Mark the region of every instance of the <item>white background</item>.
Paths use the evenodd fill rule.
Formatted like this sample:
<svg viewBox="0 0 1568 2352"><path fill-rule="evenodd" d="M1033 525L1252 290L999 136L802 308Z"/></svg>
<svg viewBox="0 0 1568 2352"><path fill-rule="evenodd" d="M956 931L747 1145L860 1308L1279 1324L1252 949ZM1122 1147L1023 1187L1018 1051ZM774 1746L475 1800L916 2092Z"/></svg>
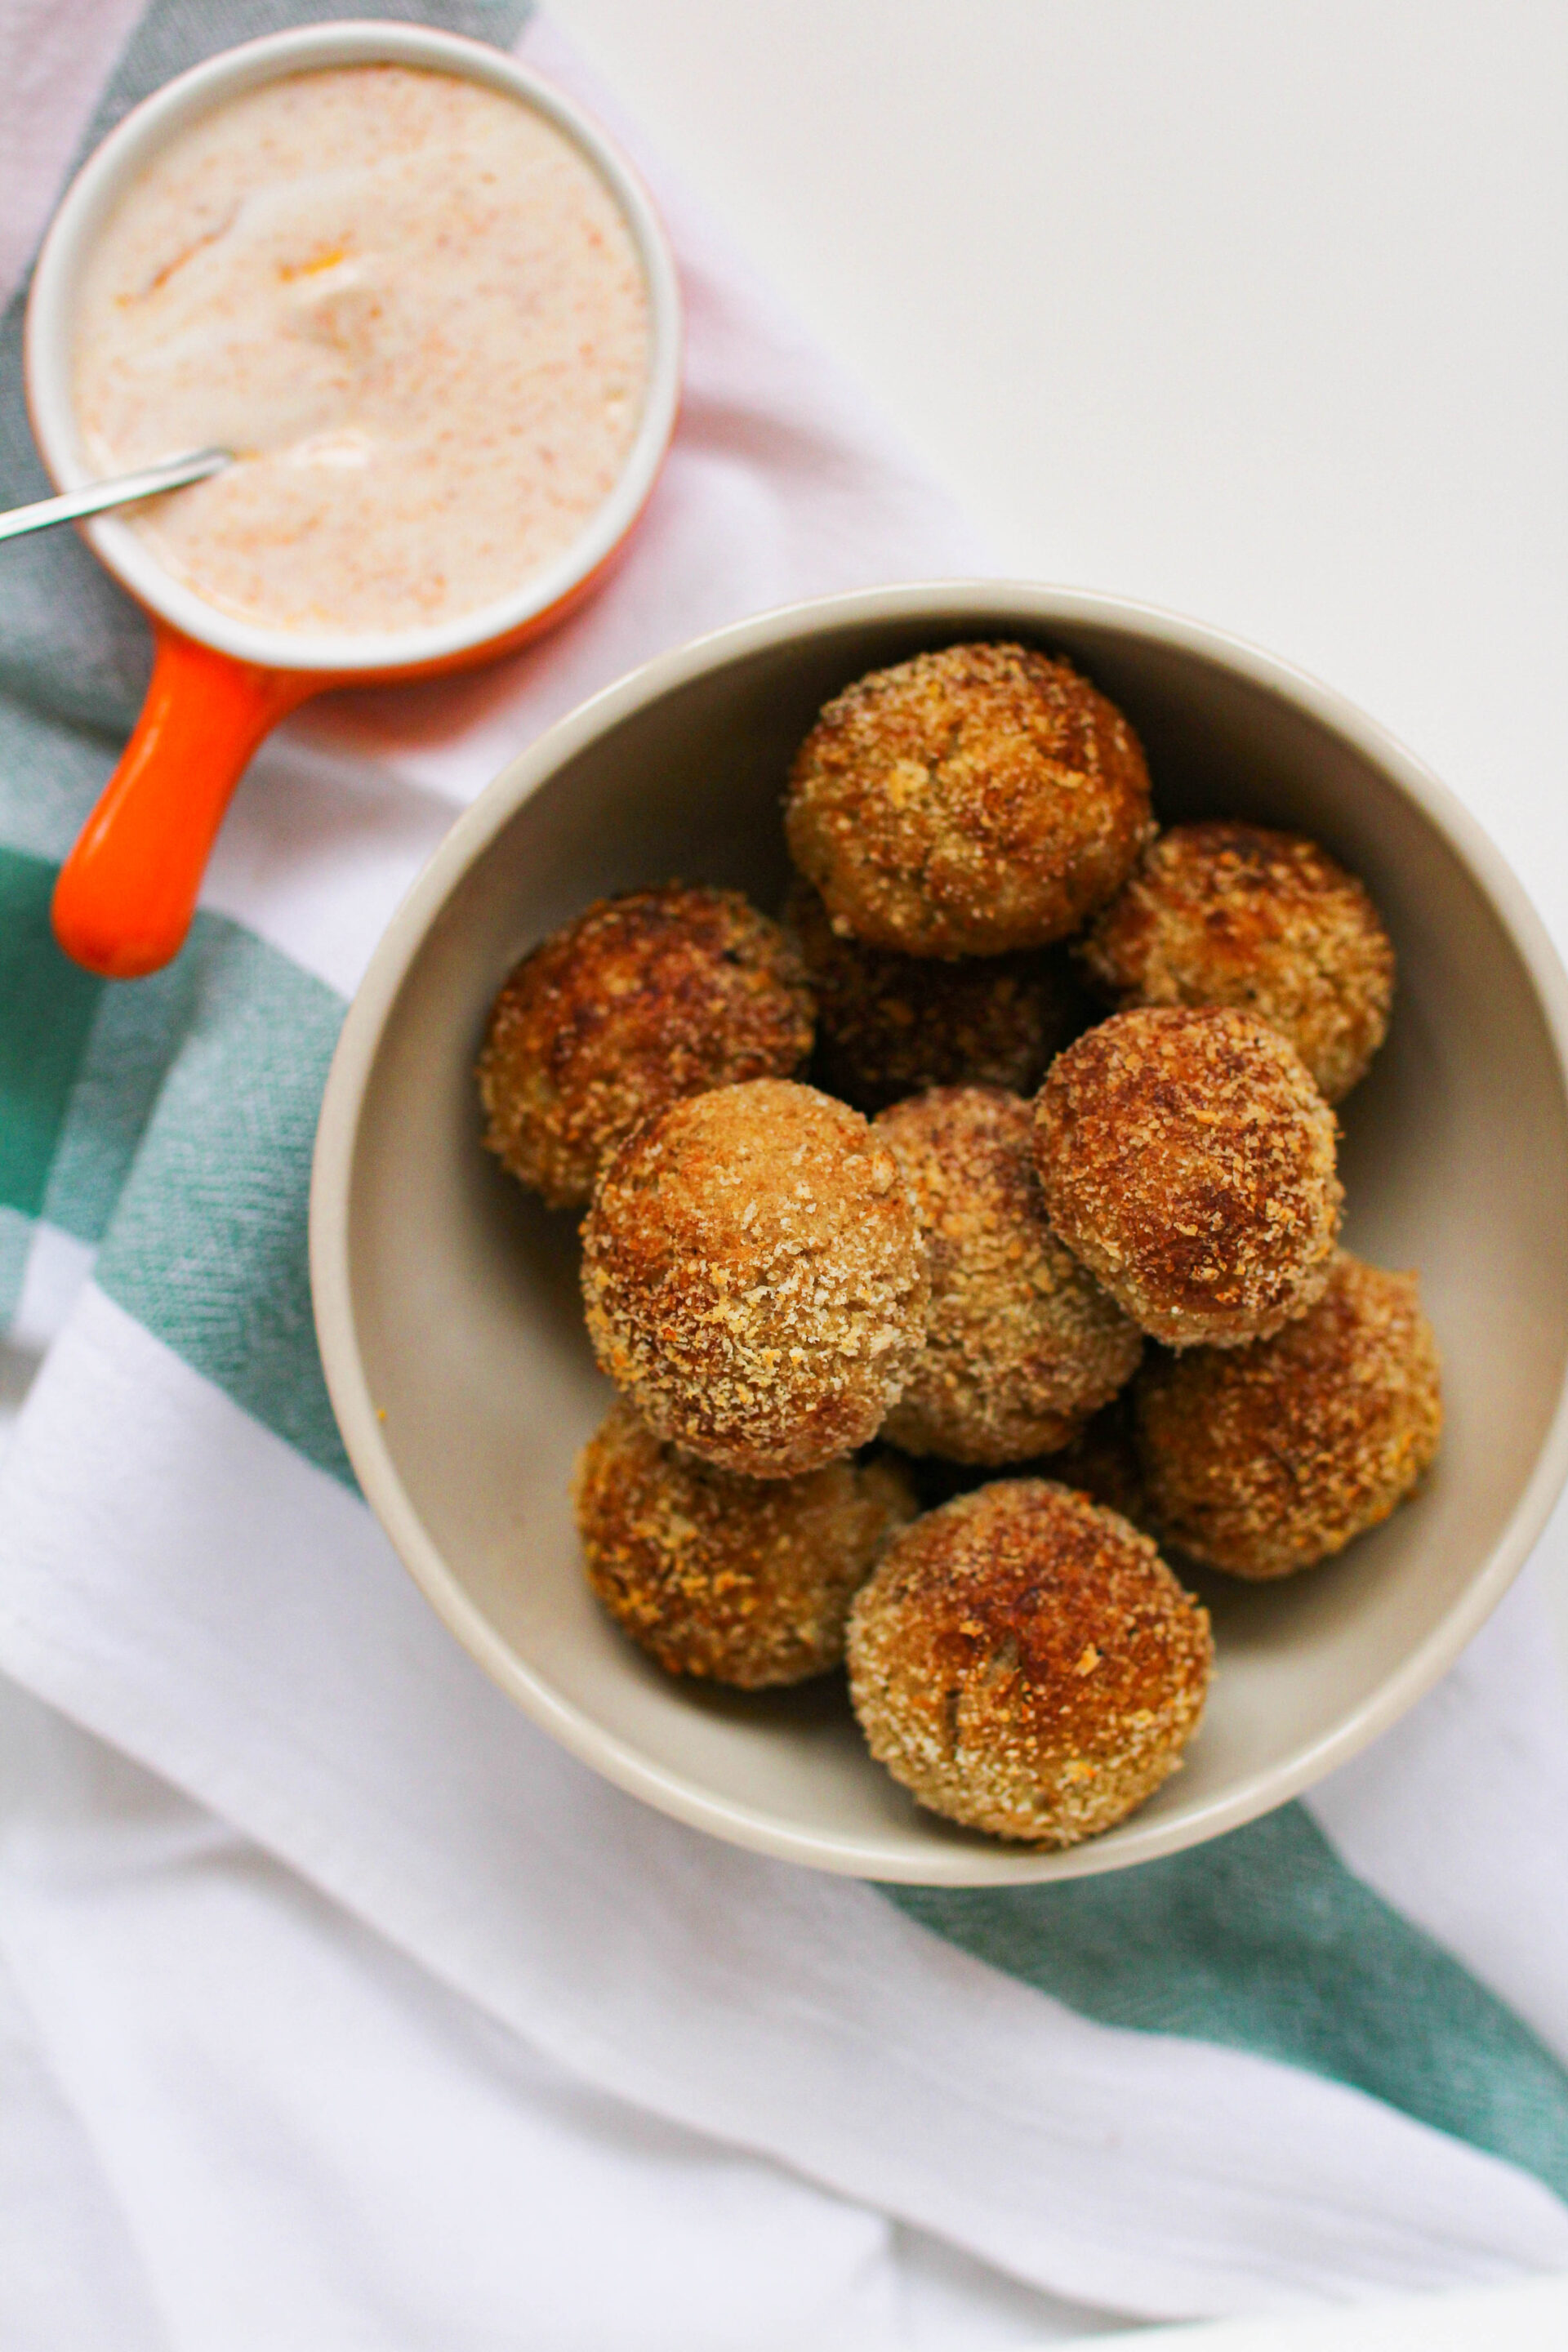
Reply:
<svg viewBox="0 0 1568 2352"><path fill-rule="evenodd" d="M1568 795L1563 792L1568 579L1568 6L1561 0L556 0L551 12L693 188L984 530L1000 572L1126 593L1216 622L1323 677L1393 730L1470 802L1568 943ZM1558 1543L1555 1601L1568 1674L1568 1545Z"/></svg>

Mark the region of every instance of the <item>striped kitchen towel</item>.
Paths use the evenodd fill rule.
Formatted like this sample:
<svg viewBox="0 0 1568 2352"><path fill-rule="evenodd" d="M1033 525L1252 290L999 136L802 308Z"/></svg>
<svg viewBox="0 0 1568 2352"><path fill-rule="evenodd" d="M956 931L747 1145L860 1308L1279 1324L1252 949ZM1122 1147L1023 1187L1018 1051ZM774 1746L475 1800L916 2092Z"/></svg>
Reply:
<svg viewBox="0 0 1568 2352"><path fill-rule="evenodd" d="M488 673L319 706L264 749L234 804L189 945L168 971L132 985L106 984L63 961L47 929L52 879L132 721L149 660L144 624L70 535L7 549L0 572L0 1295L13 1377L35 1373L0 1467L0 1664L17 1683L241 1832L578 2081L942 2239L1055 2294L1148 2317L1191 2316L1568 2267L1568 1717L1527 1580L1448 1678L1394 1733L1308 1798L1210 1845L1134 1872L1003 1893L871 1889L760 1861L643 1810L551 1745L486 1682L419 1600L353 1485L315 1354L306 1272L307 1192L315 1116L344 1004L392 908L458 809L548 721L635 662L705 627L817 591L972 568L977 554L956 515L656 170L689 304L689 393L670 465L624 568L565 630ZM155 0L115 12L124 43L85 143L171 72L255 32L334 12L279 0ZM43 494L18 382L23 286L0 329L0 504ZM510 44L566 79L572 61L511 0L454 0L403 12ZM0 1953L27 1987L28 1957L0 1910Z"/></svg>

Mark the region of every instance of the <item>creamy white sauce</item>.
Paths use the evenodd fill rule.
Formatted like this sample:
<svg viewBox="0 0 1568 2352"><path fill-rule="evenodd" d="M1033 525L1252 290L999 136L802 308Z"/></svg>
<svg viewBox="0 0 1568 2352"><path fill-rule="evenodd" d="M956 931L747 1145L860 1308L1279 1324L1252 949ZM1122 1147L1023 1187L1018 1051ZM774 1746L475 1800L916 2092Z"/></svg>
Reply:
<svg viewBox="0 0 1568 2352"><path fill-rule="evenodd" d="M83 441L93 466L108 475L208 444L233 448L241 461L215 478L132 509L131 521L165 566L214 605L263 626L313 632L395 631L445 622L512 593L574 541L620 478L643 412L649 339L647 289L628 227L613 194L577 146L529 105L455 75L372 64L294 75L226 101L172 140L121 197L89 261L75 329L75 400Z"/></svg>

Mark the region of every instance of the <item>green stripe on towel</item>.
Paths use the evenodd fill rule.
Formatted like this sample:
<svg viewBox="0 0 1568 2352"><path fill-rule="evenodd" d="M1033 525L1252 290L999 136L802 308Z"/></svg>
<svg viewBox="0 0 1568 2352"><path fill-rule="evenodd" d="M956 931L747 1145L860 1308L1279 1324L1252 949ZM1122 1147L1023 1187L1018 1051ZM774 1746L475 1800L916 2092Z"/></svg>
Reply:
<svg viewBox="0 0 1568 2352"><path fill-rule="evenodd" d="M1040 1888L990 1891L881 1889L910 1916L1096 2021L1242 2048L1354 2086L1439 2129L1515 2163L1568 2196L1568 2075L1533 2034L1458 1963L1351 1875L1299 1805L1228 1837L1140 1870ZM332 992L235 924L204 913L178 962L156 982L106 991L100 1023L123 1022L119 1045L94 1028L67 1115L49 1201L89 1198L80 1171L97 1169L101 1198L132 1154L99 1256L97 1278L117 1303L254 1417L346 1484L353 1479L328 1402L310 1318L307 1259L308 1183L318 1105L344 1008ZM117 1067L131 1096L117 1101Z"/></svg>
<svg viewBox="0 0 1568 2352"><path fill-rule="evenodd" d="M4 1332L14 1319L23 1287L35 1228L33 1220L0 1202L0 1332ZM0 1377L0 1399L8 1403L18 1402L33 1367L29 1359L19 1376L6 1360Z"/></svg>
<svg viewBox="0 0 1568 2352"><path fill-rule="evenodd" d="M48 1176L42 1214L54 1224L84 1242L99 1242L107 1228L180 1042L192 1019L194 990L202 963L200 955L181 957L163 971L133 985L104 985L83 1050Z"/></svg>
<svg viewBox="0 0 1568 2352"><path fill-rule="evenodd" d="M1535 2034L1440 1947L1352 1875L1300 1804L1291 1804L1228 1836L1135 1870L1038 1887L1004 1890L884 1889L909 1916L1100 2023L1232 2045L1357 2087L1426 2124L1519 2165L1568 2199L1568 2073Z"/></svg>
<svg viewBox="0 0 1568 2352"><path fill-rule="evenodd" d="M0 847L0 1210L7 1212L0 1256L0 1328L16 1309L32 1220L40 1215L81 1241L102 1241L94 1272L100 1286L180 1357L312 1461L350 1485L354 1484L327 1396L311 1321L307 1253L309 1176L321 1096L345 1007L335 992L230 920L199 912L185 949L167 970L132 985L108 984L68 962L48 932L48 904L58 867Z"/></svg>
<svg viewBox="0 0 1568 2352"><path fill-rule="evenodd" d="M39 1213L70 1094L103 982L67 960L54 942L48 916L57 867L36 857L0 848L0 1203L32 1218Z"/></svg>
<svg viewBox="0 0 1568 2352"><path fill-rule="evenodd" d="M124 735L87 730L0 694L0 840L9 848L57 865L63 861L115 765ZM4 567L0 567L0 609L4 609Z"/></svg>
<svg viewBox="0 0 1568 2352"><path fill-rule="evenodd" d="M184 1360L310 1459L352 1486L353 1475L331 1409L314 1336L308 1274L308 1203L311 1156L321 1097L345 1007L333 992L235 924L204 913L173 970L164 1002L178 1013L179 1034L100 1249L94 1276L100 1287ZM112 1133L113 1101L105 1088L98 1131L105 1160L132 1122Z"/></svg>

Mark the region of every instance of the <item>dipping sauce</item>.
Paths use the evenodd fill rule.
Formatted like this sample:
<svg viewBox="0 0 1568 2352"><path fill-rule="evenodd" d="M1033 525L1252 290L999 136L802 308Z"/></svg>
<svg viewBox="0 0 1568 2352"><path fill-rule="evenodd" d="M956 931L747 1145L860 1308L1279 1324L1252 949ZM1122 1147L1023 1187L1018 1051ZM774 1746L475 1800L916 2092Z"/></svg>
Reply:
<svg viewBox="0 0 1568 2352"><path fill-rule="evenodd" d="M130 509L128 520L168 570L213 604L261 626L320 633L389 632L441 624L509 596L573 544L612 490L629 456L643 409L650 342L647 290L629 227L611 191L573 140L524 101L456 75L388 64L298 73L228 100L172 138L111 212L85 271L73 353L75 404L87 454L106 476L209 444L233 448L240 461L219 477Z"/></svg>

